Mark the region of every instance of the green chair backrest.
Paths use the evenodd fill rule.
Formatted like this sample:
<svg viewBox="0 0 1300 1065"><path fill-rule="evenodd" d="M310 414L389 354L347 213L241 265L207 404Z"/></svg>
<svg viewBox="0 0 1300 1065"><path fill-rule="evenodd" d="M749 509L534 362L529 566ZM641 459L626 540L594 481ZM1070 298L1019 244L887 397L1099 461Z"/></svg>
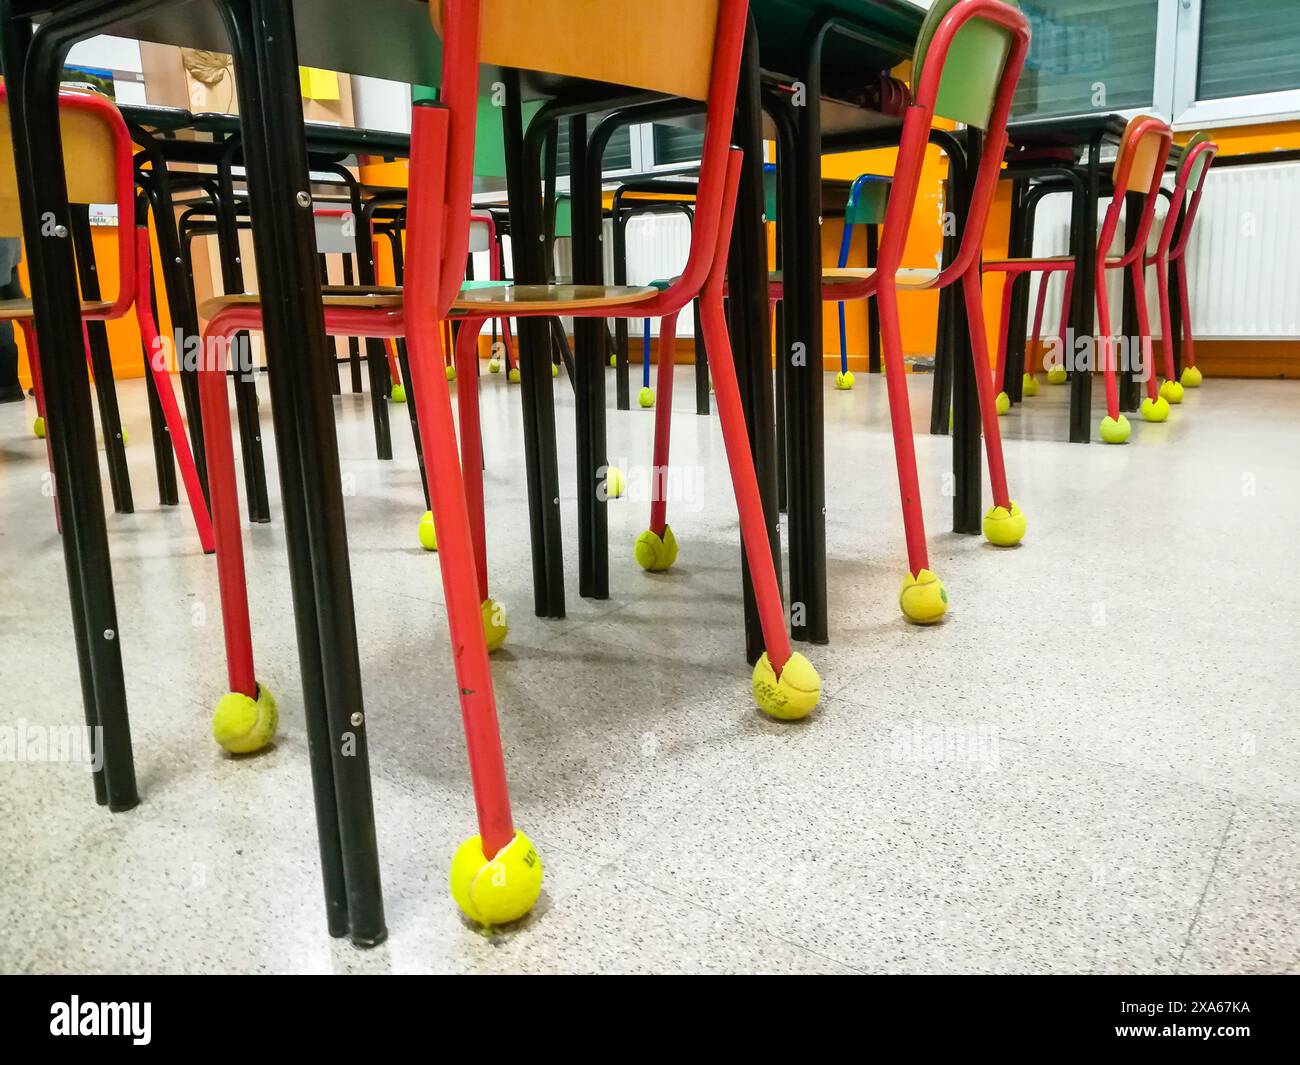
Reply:
<svg viewBox="0 0 1300 1065"><path fill-rule="evenodd" d="M946 58L938 92L935 113L939 116L983 129L987 128L1011 45L1011 37L1007 30L984 19L974 18L963 26L954 37ZM934 0L921 28L914 55L912 82L914 92L918 88L929 48L942 20L960 0ZM1018 0L1001 0L1010 6L1019 8Z"/></svg>
<svg viewBox="0 0 1300 1065"><path fill-rule="evenodd" d="M1186 188L1189 194L1195 191L1199 183L1211 153L1201 152L1193 162L1187 176ZM1192 136L1184 147L1184 154L1189 154L1196 145L1212 140L1211 135L1205 131L1198 131Z"/></svg>
<svg viewBox="0 0 1300 1065"><path fill-rule="evenodd" d="M887 208L889 191L892 183L892 177L864 175L864 179L857 183L857 198L846 206L846 225L873 225L883 223Z"/></svg>

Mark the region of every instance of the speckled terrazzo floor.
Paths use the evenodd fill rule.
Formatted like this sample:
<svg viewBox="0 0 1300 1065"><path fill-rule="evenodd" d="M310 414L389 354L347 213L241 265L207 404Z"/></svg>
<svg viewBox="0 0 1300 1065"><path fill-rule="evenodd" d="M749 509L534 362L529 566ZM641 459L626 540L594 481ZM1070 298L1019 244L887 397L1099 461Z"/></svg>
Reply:
<svg viewBox="0 0 1300 1065"><path fill-rule="evenodd" d="M894 604L905 561L883 389L863 374L854 393L826 392L831 646L810 651L825 680L825 702L810 722L783 727L751 709L741 643L737 527L716 419L695 418L689 372L675 400L674 447L682 475L670 513L683 550L671 576L649 577L631 559L647 506L626 500L611 507L611 600L578 600L575 550L568 551L568 619L533 619L517 395L499 378L484 379L493 593L513 610L510 643L493 661L517 822L535 839L546 863L545 893L527 922L488 939L466 926L445 893L449 857L473 819L436 562L414 545L420 487L403 413L394 421L397 461L377 463L363 397L337 399L389 940L366 952L325 935L282 525L248 530L259 674L281 697L282 729L273 750L236 762L209 740L208 707L224 686L214 563L199 554L186 513L157 508L143 392L136 381L121 386L138 512L109 518L142 805L117 816L94 806L86 771L68 764L0 762L0 971L625 971L1300 972L1300 611L1294 591L1300 557L1300 383L1209 381L1163 427L1137 423L1127 448L1065 444L1066 390L1050 388L1003 420L1012 488L1031 519L1026 544L1008 553L948 532L949 441L917 438L933 560L954 601L941 628L907 627ZM0 406L0 683L10 695L1 724L76 725L82 714L61 554L43 489L44 448L29 435L31 405ZM654 418L643 410L609 415L610 455L642 485ZM562 484L572 487L572 397L563 379L557 384ZM910 378L919 428L931 381ZM576 528L575 501L564 499L566 530Z"/></svg>

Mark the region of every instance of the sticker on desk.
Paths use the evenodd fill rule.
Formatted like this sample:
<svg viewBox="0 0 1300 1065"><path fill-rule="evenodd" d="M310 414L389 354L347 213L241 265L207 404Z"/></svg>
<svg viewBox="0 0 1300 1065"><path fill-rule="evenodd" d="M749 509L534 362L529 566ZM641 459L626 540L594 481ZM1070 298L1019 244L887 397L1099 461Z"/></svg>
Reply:
<svg viewBox="0 0 1300 1065"><path fill-rule="evenodd" d="M317 249L319 254L355 254L357 249L356 240L356 217L350 209L318 206L314 209Z"/></svg>
<svg viewBox="0 0 1300 1065"><path fill-rule="evenodd" d="M89 224L92 226L117 227L119 219L118 208L116 204L91 204L89 208Z"/></svg>

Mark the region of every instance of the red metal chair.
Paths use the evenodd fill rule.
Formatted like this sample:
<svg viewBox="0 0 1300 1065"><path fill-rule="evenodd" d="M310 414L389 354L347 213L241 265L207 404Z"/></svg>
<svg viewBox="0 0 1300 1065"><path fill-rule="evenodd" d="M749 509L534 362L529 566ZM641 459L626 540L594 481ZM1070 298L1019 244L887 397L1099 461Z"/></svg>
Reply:
<svg viewBox="0 0 1300 1065"><path fill-rule="evenodd" d="M994 399L982 307L979 255L1007 141L1006 122L1030 40L1029 24L1014 3L997 0L936 0L924 21L913 61L914 102L907 108L890 197L883 222L876 268L823 269L822 300L834 303L876 297L879 301L882 347L910 570L900 590L900 608L909 620L923 625L940 621L948 608L948 592L929 565L911 423L898 304L898 292L935 290L960 281L963 286L994 504L982 522L987 539L998 546L1013 546L1022 540L1027 520L1008 490ZM961 244L951 264L941 271L903 268L902 257L917 200L929 134L936 115L985 129L986 139Z"/></svg>
<svg viewBox="0 0 1300 1065"><path fill-rule="evenodd" d="M1153 360L1153 343L1147 307L1145 282L1146 250L1164 169L1173 142L1169 126L1158 118L1139 114L1129 122L1120 145L1113 173L1114 192L1098 235L1095 285L1099 332L1099 359L1105 375L1107 413L1100 426L1101 440L1114 444L1125 443L1131 435L1131 425L1119 408L1116 349L1106 282L1107 270L1129 269L1138 318L1141 368L1146 375L1148 396L1141 404L1141 414L1146 421L1161 422L1169 418L1169 403L1159 392ZM1003 393L1011 289L1016 277L1025 272L1065 273L1068 294L1075 262L1071 255L1045 258L1015 258L985 261L983 271L1006 274L999 339L996 384L999 394ZM1144 194L1142 210L1131 246L1119 257L1110 253L1129 192ZM1009 405L1003 398L998 407L1004 414ZM1061 359L1068 355L1062 342Z"/></svg>
<svg viewBox="0 0 1300 1065"><path fill-rule="evenodd" d="M1193 135L1183 149L1183 156L1156 252L1146 259L1146 265L1155 267L1160 309L1166 378L1159 393L1170 403L1182 403L1184 387L1199 388L1204 377L1196 366L1185 253L1197 215L1207 174L1219 149L1207 133L1202 131ZM1172 263L1177 273L1181 313L1183 371L1180 380L1176 380L1173 359L1173 330L1169 293L1169 268Z"/></svg>
<svg viewBox="0 0 1300 1065"><path fill-rule="evenodd" d="M812 711L820 695L820 680L808 660L791 651L721 304L725 266L741 158L729 145L748 0L664 0L648 7L637 0L609 0L599 5L553 0L433 0L430 11L444 41L441 100L414 106L405 292L324 295L326 329L343 335L406 336L412 358L412 381L427 469L480 832L465 843L452 862L452 894L467 916L488 925L513 920L529 910L540 889L541 865L527 839L513 827L487 652L506 636L505 616L489 595L476 374L477 336L485 320L507 316L635 317L672 315L698 296L745 546L767 650L753 671L752 690L760 707L777 718L799 718ZM622 84L707 101L707 123L690 257L681 277L669 289L559 285L462 285L468 245L479 62ZM203 393L232 696L254 703L263 697L254 673L223 367L215 365L206 372ZM210 302L208 335L224 338L262 323L258 298L235 296ZM459 367L459 454L448 383L439 368L438 329L450 314L463 318L455 351Z"/></svg>
<svg viewBox="0 0 1300 1065"><path fill-rule="evenodd" d="M215 546L209 512L165 361L165 350L152 314L150 249L147 225L137 225L132 141L122 116L112 101L97 92L64 88L58 95L65 156L74 164L67 167L69 200L73 203L114 203L118 209L117 250L119 285L115 299L81 303L82 321L121 319L133 310L148 357L146 366L154 382L203 552L211 553ZM23 236L6 88L0 79L0 236ZM16 322L24 335L38 411L36 434L43 437L45 409L38 342L31 299L0 301L0 319Z"/></svg>

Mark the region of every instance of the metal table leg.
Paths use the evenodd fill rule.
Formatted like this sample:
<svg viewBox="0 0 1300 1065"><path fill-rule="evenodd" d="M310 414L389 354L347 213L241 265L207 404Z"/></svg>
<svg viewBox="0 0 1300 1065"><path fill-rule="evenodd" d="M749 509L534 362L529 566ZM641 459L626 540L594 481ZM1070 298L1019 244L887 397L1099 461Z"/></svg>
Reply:
<svg viewBox="0 0 1300 1065"><path fill-rule="evenodd" d="M230 35L238 88L260 287L263 293L270 379L299 644L331 933L347 931L357 946L375 945L386 938L374 820L341 482L331 394L320 371L326 351L301 100L298 88L296 43L290 6L273 0L226 0L220 5Z"/></svg>
<svg viewBox="0 0 1300 1065"><path fill-rule="evenodd" d="M10 0L0 0L0 42L9 91L8 97L36 324L41 338L47 429L54 467L56 496L62 522L62 539L86 718L94 754L102 757L102 768L94 773L95 800L115 811L129 810L138 803L111 568L88 380L84 366L84 348L62 144L48 132L59 129L57 86L64 58L76 34L60 33L57 16L49 17L35 37L29 17L13 17Z"/></svg>
<svg viewBox="0 0 1300 1065"><path fill-rule="evenodd" d="M1095 137L1087 147L1078 262L1074 287L1073 323L1075 339L1095 337L1095 305L1096 221L1099 196L1101 138ZM1091 440L1092 372L1090 364L1076 357L1070 360L1069 352L1066 359L1072 361L1069 441L1087 443Z"/></svg>

